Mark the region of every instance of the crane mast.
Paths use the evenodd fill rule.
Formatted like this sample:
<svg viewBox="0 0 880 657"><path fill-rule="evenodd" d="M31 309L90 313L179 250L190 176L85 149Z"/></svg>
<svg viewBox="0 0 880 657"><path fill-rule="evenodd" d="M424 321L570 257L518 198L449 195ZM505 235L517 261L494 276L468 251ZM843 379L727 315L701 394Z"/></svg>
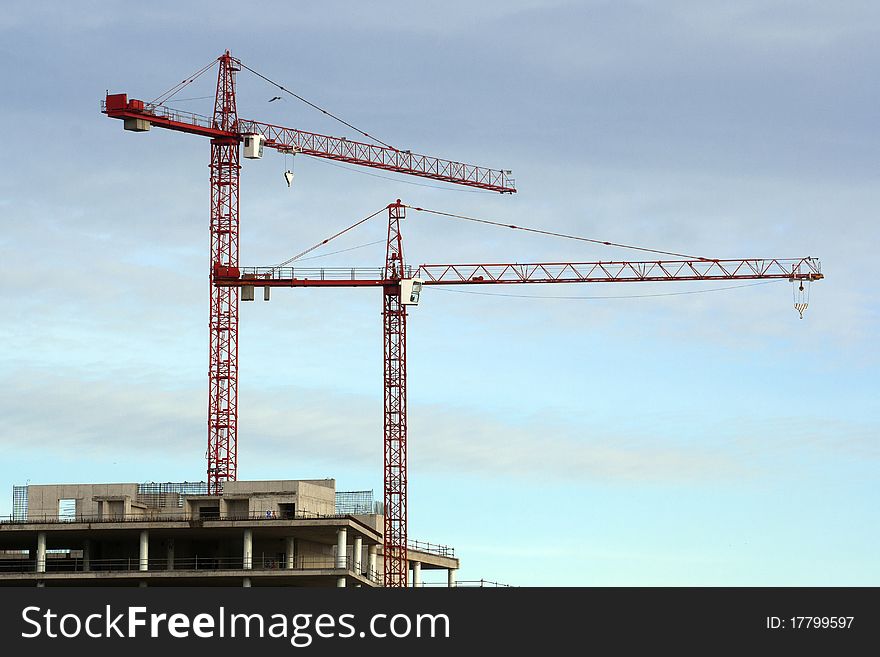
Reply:
<svg viewBox="0 0 880 657"><path fill-rule="evenodd" d="M222 481L237 479L238 369L238 347L239 301L235 291L211 285L210 296L207 478L209 494L216 495L222 493ZM239 257L239 194L240 172L238 140L230 135L211 138L211 214L210 219L211 257L209 273L215 263L231 267L237 266ZM216 91L213 124L223 131L232 132L237 122L235 75L241 65L227 53L220 57Z"/></svg>
<svg viewBox="0 0 880 657"><path fill-rule="evenodd" d="M407 577L407 410L406 387L406 308L401 299L401 281L405 275L405 270L400 222L405 216L404 206L398 201L388 207L389 217L383 292L384 392L384 480L383 485L384 517L383 552L385 586L405 588Z"/></svg>

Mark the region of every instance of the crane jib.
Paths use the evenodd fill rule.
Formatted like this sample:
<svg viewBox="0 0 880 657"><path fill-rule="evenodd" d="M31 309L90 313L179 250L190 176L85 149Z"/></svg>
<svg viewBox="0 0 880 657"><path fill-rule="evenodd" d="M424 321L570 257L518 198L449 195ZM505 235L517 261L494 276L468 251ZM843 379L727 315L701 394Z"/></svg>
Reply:
<svg viewBox="0 0 880 657"><path fill-rule="evenodd" d="M522 284L693 281L768 280L773 279L814 281L824 279L819 260L810 257L789 259L688 260L633 261L565 263L469 264L426 264L405 268L404 278L416 278L426 285L499 284ZM353 267L320 268L298 267L225 267L217 265L214 270L214 284L223 287L240 287L250 285L265 287L372 287L388 285L396 282L385 278L383 268Z"/></svg>

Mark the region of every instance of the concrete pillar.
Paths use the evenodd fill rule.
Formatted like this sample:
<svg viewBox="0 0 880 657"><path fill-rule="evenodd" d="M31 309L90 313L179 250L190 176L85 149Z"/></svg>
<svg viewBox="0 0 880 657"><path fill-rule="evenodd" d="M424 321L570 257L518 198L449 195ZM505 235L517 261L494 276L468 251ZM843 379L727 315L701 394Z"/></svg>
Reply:
<svg viewBox="0 0 880 657"><path fill-rule="evenodd" d="M377 563L377 545L373 544L368 547L368 569L367 573L369 577L374 578L378 578Z"/></svg>
<svg viewBox="0 0 880 657"><path fill-rule="evenodd" d="M362 574L362 537L358 535L354 538L353 549L353 562L354 560L353 569L358 574Z"/></svg>
<svg viewBox="0 0 880 657"><path fill-rule="evenodd" d="M246 588L250 588L252 586L250 577L244 577L242 581L242 587Z"/></svg>
<svg viewBox="0 0 880 657"><path fill-rule="evenodd" d="M82 569L85 573L86 572L90 571L91 543L92 545L91 539L85 539L83 544Z"/></svg>
<svg viewBox="0 0 880 657"><path fill-rule="evenodd" d="M46 532L38 532L37 539L36 570L36 572L42 573L46 572Z"/></svg>
<svg viewBox="0 0 880 657"><path fill-rule="evenodd" d="M243 569L252 569L253 559L253 534L251 529L245 529L243 533Z"/></svg>
<svg viewBox="0 0 880 657"><path fill-rule="evenodd" d="M421 562L417 561L413 561L413 587L422 587L421 568Z"/></svg>
<svg viewBox="0 0 880 657"><path fill-rule="evenodd" d="M411 587L411 581L412 583L411 574L412 562L407 560L406 565L406 587Z"/></svg>
<svg viewBox="0 0 880 657"><path fill-rule="evenodd" d="M143 529L140 533L139 558L139 571L147 571L149 568L149 532Z"/></svg>
<svg viewBox="0 0 880 657"><path fill-rule="evenodd" d="M335 564L336 568L347 568L347 527L340 527L337 531L337 547L336 562Z"/></svg>
<svg viewBox="0 0 880 657"><path fill-rule="evenodd" d="M456 587L456 576L457 570L449 568L447 572L448 576L448 587Z"/></svg>
<svg viewBox="0 0 880 657"><path fill-rule="evenodd" d="M174 570L175 552L175 546L174 539L168 539L166 546L166 570Z"/></svg>
<svg viewBox="0 0 880 657"><path fill-rule="evenodd" d="M336 586L339 587L346 587L346 578L344 577L338 577Z"/></svg>
<svg viewBox="0 0 880 657"><path fill-rule="evenodd" d="M285 540L285 569L295 569L295 537L287 537Z"/></svg>

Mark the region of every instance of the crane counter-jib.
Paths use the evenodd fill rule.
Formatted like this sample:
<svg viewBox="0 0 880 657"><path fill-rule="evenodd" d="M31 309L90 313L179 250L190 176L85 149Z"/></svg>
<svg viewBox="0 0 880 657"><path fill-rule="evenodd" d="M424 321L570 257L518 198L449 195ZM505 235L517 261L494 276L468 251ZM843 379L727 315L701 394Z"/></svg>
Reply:
<svg viewBox="0 0 880 657"><path fill-rule="evenodd" d="M228 138L239 140L240 136L236 133L214 127L210 118L193 113L173 109L160 105L151 104L137 99L128 99L127 94L108 94L102 104L102 111L110 118L122 119L126 130L137 132L148 132L153 126L213 138Z"/></svg>

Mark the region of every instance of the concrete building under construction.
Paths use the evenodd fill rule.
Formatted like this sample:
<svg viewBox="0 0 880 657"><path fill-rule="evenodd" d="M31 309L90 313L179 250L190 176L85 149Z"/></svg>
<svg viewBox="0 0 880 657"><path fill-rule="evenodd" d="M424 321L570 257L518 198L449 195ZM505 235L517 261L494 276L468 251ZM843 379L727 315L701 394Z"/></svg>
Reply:
<svg viewBox="0 0 880 657"><path fill-rule="evenodd" d="M382 507L373 501L371 491L337 493L334 479L317 480L225 481L220 495L209 495L206 483L186 483L33 485L13 487L13 516L0 522L0 585L27 586L356 586L381 587L384 573ZM422 586L422 570L446 570L448 586L455 586L459 563L450 547L411 541L408 547L408 584Z"/></svg>

